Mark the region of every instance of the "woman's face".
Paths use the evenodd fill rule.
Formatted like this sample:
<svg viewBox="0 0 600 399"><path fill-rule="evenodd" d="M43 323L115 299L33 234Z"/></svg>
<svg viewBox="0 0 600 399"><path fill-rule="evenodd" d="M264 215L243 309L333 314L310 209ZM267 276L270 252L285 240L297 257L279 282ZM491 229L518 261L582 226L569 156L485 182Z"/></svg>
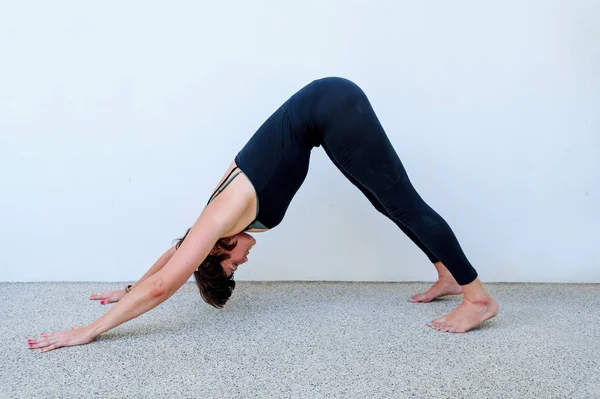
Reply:
<svg viewBox="0 0 600 399"><path fill-rule="evenodd" d="M238 266L248 261L248 257L250 250L256 242L255 238L244 232L232 237L232 241L236 242L236 245L234 249L230 251L222 251L230 255L230 257L222 262L221 264L227 276L229 276L237 270Z"/></svg>

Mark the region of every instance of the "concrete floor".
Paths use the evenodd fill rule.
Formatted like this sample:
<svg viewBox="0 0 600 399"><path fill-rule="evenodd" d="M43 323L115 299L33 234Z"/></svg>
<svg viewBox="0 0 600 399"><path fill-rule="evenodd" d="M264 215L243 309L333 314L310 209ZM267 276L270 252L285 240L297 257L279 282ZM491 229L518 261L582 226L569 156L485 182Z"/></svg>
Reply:
<svg viewBox="0 0 600 399"><path fill-rule="evenodd" d="M283 398L600 398L600 284L490 284L486 285L500 303L500 315L467 334L443 334L425 327L425 322L449 312L460 303L460 295L426 304L411 304L406 298L429 287L429 283L240 282L227 307L219 311L203 303L194 284L188 283L163 305L98 337L92 344L42 353L27 349L26 340L45 332L67 330L72 324L87 325L108 309L87 298L93 292L123 288L124 283L0 283L0 398Z"/></svg>

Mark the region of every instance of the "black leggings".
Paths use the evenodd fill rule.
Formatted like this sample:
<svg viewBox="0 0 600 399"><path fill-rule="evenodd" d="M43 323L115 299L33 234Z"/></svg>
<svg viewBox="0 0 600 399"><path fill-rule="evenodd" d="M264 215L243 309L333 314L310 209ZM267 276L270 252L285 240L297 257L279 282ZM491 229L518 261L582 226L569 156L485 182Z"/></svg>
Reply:
<svg viewBox="0 0 600 399"><path fill-rule="evenodd" d="M355 84L347 80L339 78L327 78L316 81L305 89L321 93L316 98L320 99L310 107L314 125L320 133L321 143L326 153L339 170L364 194L376 209L390 219L424 252L431 262L442 262L460 285L465 285L477 279L477 273L464 254L455 235L445 220L423 200L412 185L400 159L388 138L364 92Z"/></svg>

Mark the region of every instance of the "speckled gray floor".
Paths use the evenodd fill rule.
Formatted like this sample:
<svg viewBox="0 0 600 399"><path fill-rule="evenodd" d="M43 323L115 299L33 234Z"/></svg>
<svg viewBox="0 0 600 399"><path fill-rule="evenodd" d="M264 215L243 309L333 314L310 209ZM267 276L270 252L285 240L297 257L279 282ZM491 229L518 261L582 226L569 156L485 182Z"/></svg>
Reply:
<svg viewBox="0 0 600 399"><path fill-rule="evenodd" d="M121 288L123 283L0 283L0 398L312 398L600 398L600 285L542 284L488 284L489 289L499 301L501 314L468 334L452 335L429 330L424 323L453 309L460 301L460 295L423 305L406 302L407 297L428 287L427 283L395 283L239 282L233 298L221 311L202 303L196 287L189 282L168 301L152 311L101 336L89 345L66 348L46 353L27 349L26 340L46 331L61 331L75 324L86 325L103 313L107 308L87 299L92 292Z"/></svg>

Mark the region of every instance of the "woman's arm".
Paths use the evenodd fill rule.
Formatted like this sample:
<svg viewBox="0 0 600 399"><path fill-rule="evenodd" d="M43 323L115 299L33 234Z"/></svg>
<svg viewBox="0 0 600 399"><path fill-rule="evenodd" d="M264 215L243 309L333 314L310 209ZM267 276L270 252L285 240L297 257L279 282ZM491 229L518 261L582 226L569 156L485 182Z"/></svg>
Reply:
<svg viewBox="0 0 600 399"><path fill-rule="evenodd" d="M142 282L163 268L171 258L176 251L176 247L174 245L164 253L151 267L136 283L132 285L132 289L138 286Z"/></svg>
<svg viewBox="0 0 600 399"><path fill-rule="evenodd" d="M189 232L186 238L163 268L138 284L112 308L98 319L86 327L93 338L156 307L169 298L192 276L194 271L206 257L219 239L229 232L246 210L247 202L243 201L229 201L230 205L223 202L215 202L215 206L207 208L200 216Z"/></svg>
<svg viewBox="0 0 600 399"><path fill-rule="evenodd" d="M247 210L250 203L248 195L241 195L237 196L227 195L215 199L201 214L190 230L186 238L163 268L154 274L142 281L102 316L86 327L56 333L44 334L39 338L28 341L30 349L40 349L45 352L62 347L86 344L91 342L99 335L156 307L173 295L193 274L195 270L206 257L219 239L229 234Z"/></svg>
<svg viewBox="0 0 600 399"><path fill-rule="evenodd" d="M177 249L174 245L164 253L151 267L136 283L132 285L132 288L137 286L143 281L163 268L170 259ZM91 294L89 300L100 300L102 305L107 304L118 302L120 300L121 300L126 293L125 289L121 289L123 290L119 290L97 293L99 294Z"/></svg>

